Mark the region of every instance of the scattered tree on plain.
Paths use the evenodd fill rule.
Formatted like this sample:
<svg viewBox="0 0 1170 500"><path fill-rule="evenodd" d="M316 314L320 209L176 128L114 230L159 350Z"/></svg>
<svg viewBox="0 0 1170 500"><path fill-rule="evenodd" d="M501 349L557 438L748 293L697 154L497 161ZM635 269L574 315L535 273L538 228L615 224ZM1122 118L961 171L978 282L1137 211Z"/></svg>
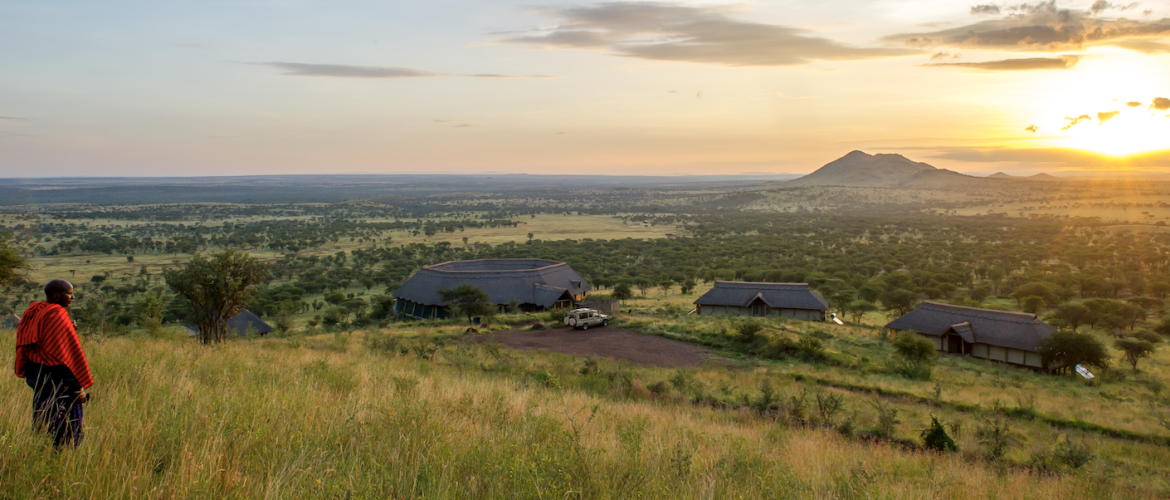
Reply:
<svg viewBox="0 0 1170 500"><path fill-rule="evenodd" d="M268 272L269 266L242 252L227 249L208 258L198 253L181 269L163 271L164 278L171 289L190 303L194 310L194 321L200 332L201 341L205 344L225 341L227 331L227 321L238 313L251 295L254 285L262 281Z"/></svg>

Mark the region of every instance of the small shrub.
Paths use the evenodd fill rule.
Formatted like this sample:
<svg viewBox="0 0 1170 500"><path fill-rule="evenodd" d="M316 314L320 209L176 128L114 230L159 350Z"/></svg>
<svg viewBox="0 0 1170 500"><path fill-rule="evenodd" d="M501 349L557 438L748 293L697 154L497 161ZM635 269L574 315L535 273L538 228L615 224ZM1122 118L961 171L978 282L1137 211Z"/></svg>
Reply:
<svg viewBox="0 0 1170 500"><path fill-rule="evenodd" d="M583 375L589 375L598 373L599 369L599 364L597 358L590 356L585 359L584 365L579 372Z"/></svg>
<svg viewBox="0 0 1170 500"><path fill-rule="evenodd" d="M786 409L790 418L797 421L802 421L806 418L807 412L807 390L802 388L800 393L797 395L790 396L786 406Z"/></svg>
<svg viewBox="0 0 1170 500"><path fill-rule="evenodd" d="M751 404L758 412L765 413L771 410L771 406L776 400L776 393L770 379L766 378L761 382L759 389L759 397Z"/></svg>
<svg viewBox="0 0 1170 500"><path fill-rule="evenodd" d="M953 440L947 433L944 427L935 416L931 415L932 421L930 427L922 431L920 437L922 438L924 447L940 452L957 451L957 447Z"/></svg>
<svg viewBox="0 0 1170 500"><path fill-rule="evenodd" d="M818 414L822 424L828 426L832 426L834 417L843 407L843 396L828 393L818 392L815 396Z"/></svg>
<svg viewBox="0 0 1170 500"><path fill-rule="evenodd" d="M997 411L993 415L983 418L977 431L978 442L990 459L997 460L1003 457L1012 442L1011 427L1010 423L1006 417Z"/></svg>
<svg viewBox="0 0 1170 500"><path fill-rule="evenodd" d="M895 433L897 425L901 423L897 417L899 410L895 407L887 402L880 399L870 402L877 412L877 417L878 423L877 434L884 437L893 437Z"/></svg>
<svg viewBox="0 0 1170 500"><path fill-rule="evenodd" d="M1058 462L1073 470L1078 469L1092 461L1094 457L1091 449L1086 445L1082 443L1075 443L1066 437L1066 438L1058 442L1053 452L1054 459Z"/></svg>
<svg viewBox="0 0 1170 500"><path fill-rule="evenodd" d="M763 328L759 322L752 320L745 320L737 324L735 328L738 336L741 341L745 343L751 343L755 341L758 335Z"/></svg>
<svg viewBox="0 0 1170 500"><path fill-rule="evenodd" d="M691 375L685 371L680 369L675 371L668 380L672 386L681 391L686 391L692 384Z"/></svg>
<svg viewBox="0 0 1170 500"><path fill-rule="evenodd" d="M533 377L538 383L547 388L557 388L560 384L558 379L555 374L547 370L533 373Z"/></svg>
<svg viewBox="0 0 1170 500"><path fill-rule="evenodd" d="M809 361L820 360L825 357L824 346L820 339L814 337L809 335L799 337L796 346L802 358Z"/></svg>

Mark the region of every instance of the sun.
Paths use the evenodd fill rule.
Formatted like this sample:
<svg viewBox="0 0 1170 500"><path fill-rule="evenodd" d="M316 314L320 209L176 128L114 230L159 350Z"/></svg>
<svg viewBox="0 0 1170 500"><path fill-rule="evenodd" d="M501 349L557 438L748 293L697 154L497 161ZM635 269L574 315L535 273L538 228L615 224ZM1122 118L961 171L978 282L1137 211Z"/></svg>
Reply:
<svg viewBox="0 0 1170 500"><path fill-rule="evenodd" d="M1152 64L1148 56L1125 50L1108 48L1096 48L1074 69L1030 78L1021 84L1027 90L1019 94L1026 102L1014 102L1026 118L1022 120L1038 126L1040 143L1047 146L1081 150L1118 158L1154 151L1170 149L1170 110L1155 109L1153 100L1158 97L1170 97L1165 82L1170 80L1170 66L1163 64ZM1088 118L1070 126L1070 120L1083 116Z"/></svg>
<svg viewBox="0 0 1170 500"><path fill-rule="evenodd" d="M1090 151L1116 157L1122 157L1157 150L1170 149L1170 120L1165 113L1143 107L1139 109L1134 108L1117 110L1119 114L1103 122L1094 116L1092 122L1083 122L1062 133L1067 136L1062 139L1063 147Z"/></svg>

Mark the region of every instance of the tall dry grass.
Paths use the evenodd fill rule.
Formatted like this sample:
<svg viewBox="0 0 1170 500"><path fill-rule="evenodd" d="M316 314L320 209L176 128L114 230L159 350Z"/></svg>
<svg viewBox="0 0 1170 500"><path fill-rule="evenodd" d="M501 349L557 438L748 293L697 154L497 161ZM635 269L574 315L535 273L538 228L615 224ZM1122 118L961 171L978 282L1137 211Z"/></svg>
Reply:
<svg viewBox="0 0 1170 500"><path fill-rule="evenodd" d="M1077 474L1046 477L966 461L963 456L908 452L891 446L863 444L828 431L790 428L741 411L718 411L652 400L603 397L505 372L477 369L489 360L481 353L449 348L431 362L412 355L390 357L365 348L359 334L311 338L235 341L210 349L182 339L118 338L84 343L95 373L94 401L87 406L87 440L78 449L54 452L44 437L29 432L30 389L13 376L0 386L0 498L801 498L1085 498L1154 496L1153 492L1118 487L1117 478L1087 470ZM0 333L0 364L12 366L12 334ZM442 361L444 357L473 356L458 363Z"/></svg>

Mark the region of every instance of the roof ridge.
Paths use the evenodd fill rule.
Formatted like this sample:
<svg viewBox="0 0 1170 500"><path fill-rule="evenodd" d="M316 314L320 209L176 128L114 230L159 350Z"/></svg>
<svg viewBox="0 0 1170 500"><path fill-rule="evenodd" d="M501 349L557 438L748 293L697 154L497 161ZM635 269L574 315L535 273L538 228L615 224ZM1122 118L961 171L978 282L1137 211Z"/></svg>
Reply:
<svg viewBox="0 0 1170 500"><path fill-rule="evenodd" d="M921 307L925 307L938 310L957 309L961 309L966 314L987 319L1027 324L1040 321L1036 314L1027 313L961 306L930 301L923 301ZM1013 318L1004 318L1001 316L1009 316Z"/></svg>
<svg viewBox="0 0 1170 500"><path fill-rule="evenodd" d="M719 286L720 284L724 284L733 286L746 287L775 286L794 286L798 287L802 286L807 288L809 285L808 283L768 282L758 282L736 281L715 280L715 286Z"/></svg>

